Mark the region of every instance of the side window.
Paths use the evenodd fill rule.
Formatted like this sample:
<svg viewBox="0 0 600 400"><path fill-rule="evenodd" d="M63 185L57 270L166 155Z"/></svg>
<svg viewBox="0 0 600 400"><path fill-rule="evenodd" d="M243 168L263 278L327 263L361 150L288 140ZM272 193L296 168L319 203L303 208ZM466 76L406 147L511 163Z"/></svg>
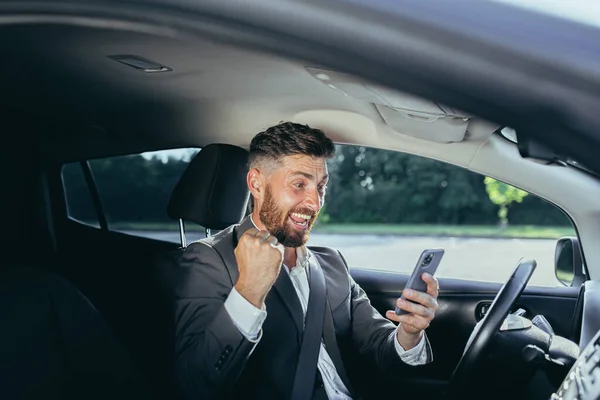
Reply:
<svg viewBox="0 0 600 400"><path fill-rule="evenodd" d="M180 242L178 223L167 216L166 209L173 189L191 159L198 153L199 149L176 149L99 159L88 160L99 195L109 230L122 232L133 235L174 242ZM66 179L68 171L79 164L67 164L63 169L63 178L68 201L70 192L72 200L69 204L82 207L91 200L82 195L84 191L90 192L86 186L76 185L70 180ZM195 240L203 235L203 227L186 225L187 240ZM72 211L69 205L69 217L80 220Z"/></svg>
<svg viewBox="0 0 600 400"><path fill-rule="evenodd" d="M342 251L351 268L365 268L410 273L422 251L428 248L445 248L445 253L436 276L491 282L505 282L521 257L537 259L538 267L531 281L534 286L558 286L553 270L556 239L563 236L577 236L571 222L561 210L539 198L510 186L459 167L422 157L397 152L353 146L338 146L336 156L329 164L330 179L324 208L312 232L309 244L336 247Z"/></svg>

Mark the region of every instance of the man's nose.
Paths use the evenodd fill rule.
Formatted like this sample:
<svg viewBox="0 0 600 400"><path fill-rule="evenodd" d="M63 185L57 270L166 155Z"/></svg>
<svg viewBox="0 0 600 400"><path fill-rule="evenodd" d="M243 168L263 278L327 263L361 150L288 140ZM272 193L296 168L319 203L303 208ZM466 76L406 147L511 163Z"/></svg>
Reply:
<svg viewBox="0 0 600 400"><path fill-rule="evenodd" d="M321 207L321 198L318 190L314 189L316 190L309 190L305 199L305 203L306 207L314 211L319 211Z"/></svg>

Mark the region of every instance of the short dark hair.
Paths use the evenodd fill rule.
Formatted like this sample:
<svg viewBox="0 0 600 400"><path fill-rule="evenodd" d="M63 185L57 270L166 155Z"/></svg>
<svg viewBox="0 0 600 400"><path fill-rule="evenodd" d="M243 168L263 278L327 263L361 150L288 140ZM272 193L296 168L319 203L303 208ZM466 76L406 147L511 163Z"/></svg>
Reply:
<svg viewBox="0 0 600 400"><path fill-rule="evenodd" d="M250 168L256 167L254 166L263 159L268 159L272 161L278 161L282 156L297 155L305 155L330 159L335 155L335 146L332 140L327 137L322 130L309 127L310 126L289 122L283 122L257 134L251 141L248 164Z"/></svg>

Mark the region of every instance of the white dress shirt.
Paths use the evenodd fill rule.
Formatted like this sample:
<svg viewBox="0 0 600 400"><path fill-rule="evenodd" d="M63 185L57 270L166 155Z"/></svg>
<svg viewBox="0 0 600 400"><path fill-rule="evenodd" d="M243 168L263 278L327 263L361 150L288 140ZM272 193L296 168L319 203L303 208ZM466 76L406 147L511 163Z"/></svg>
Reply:
<svg viewBox="0 0 600 400"><path fill-rule="evenodd" d="M262 335L262 325L267 315L266 307L259 309L250 303L233 288L226 300L224 305L233 322L242 334L251 342L258 342ZM321 374L327 395L330 400L351 400L350 394L336 370L335 366L328 353L322 340L319 354L317 366ZM305 316L309 297L309 282L307 273L309 262L316 262L306 247L297 248L297 259L296 266L290 269L284 266L283 270L288 273L295 288ZM395 348L400 358L409 365L421 365L427 362L427 351L425 351L425 341L422 337L420 342L413 348L407 351L403 349L397 339L395 343Z"/></svg>

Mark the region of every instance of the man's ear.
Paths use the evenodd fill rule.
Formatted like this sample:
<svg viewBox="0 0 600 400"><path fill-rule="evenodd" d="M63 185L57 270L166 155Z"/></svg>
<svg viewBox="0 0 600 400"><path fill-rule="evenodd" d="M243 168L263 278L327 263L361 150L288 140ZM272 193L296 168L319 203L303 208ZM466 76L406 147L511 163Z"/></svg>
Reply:
<svg viewBox="0 0 600 400"><path fill-rule="evenodd" d="M262 198L263 191L263 177L260 171L256 168L252 168L247 175L247 184L250 191L253 196L254 197L259 199Z"/></svg>

